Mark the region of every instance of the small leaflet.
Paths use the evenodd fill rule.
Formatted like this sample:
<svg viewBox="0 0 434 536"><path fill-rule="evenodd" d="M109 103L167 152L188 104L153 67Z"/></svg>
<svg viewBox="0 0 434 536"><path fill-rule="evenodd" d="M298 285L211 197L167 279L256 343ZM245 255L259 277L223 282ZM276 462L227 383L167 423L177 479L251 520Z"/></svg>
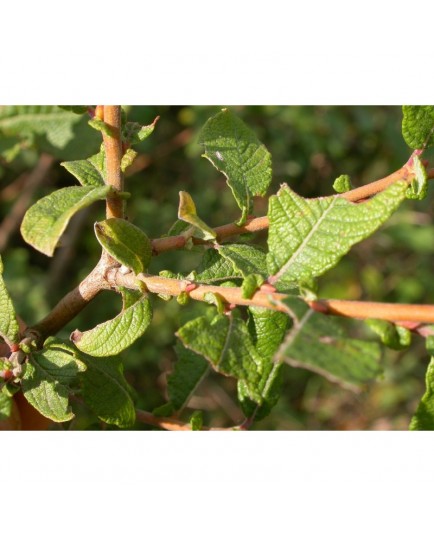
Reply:
<svg viewBox="0 0 434 536"><path fill-rule="evenodd" d="M178 218L194 227L200 232L199 237L205 240L214 240L216 237L216 232L203 221L197 214L196 207L193 200L188 192L180 191L179 193L180 201L179 199Z"/></svg>

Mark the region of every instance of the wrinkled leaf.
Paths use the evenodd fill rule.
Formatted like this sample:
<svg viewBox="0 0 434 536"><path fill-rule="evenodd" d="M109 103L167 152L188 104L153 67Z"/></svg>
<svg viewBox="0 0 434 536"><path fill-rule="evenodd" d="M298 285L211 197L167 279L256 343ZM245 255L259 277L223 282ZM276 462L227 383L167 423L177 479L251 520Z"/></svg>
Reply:
<svg viewBox="0 0 434 536"><path fill-rule="evenodd" d="M283 313L260 308L250 307L248 328L257 351L263 362L263 371L260 379L256 386L248 388L243 380L238 381L238 398L244 413L249 418L256 421L268 415L277 402L281 395L282 365L278 362L274 362L273 358L283 339L289 324L289 317ZM249 393L252 389L256 393L253 400Z"/></svg>
<svg viewBox="0 0 434 536"><path fill-rule="evenodd" d="M246 221L247 215L251 213L253 205L253 196L264 196L271 181L272 174L270 153L247 126L229 110L226 109L207 121L200 134L199 142L204 148L205 152L204 156L220 171L226 176L228 184L242 212L242 217L238 223L242 224Z"/></svg>
<svg viewBox="0 0 434 536"><path fill-rule="evenodd" d="M349 176L344 174L336 178L333 184L333 189L338 193L343 193L351 190L352 188L351 180Z"/></svg>
<svg viewBox="0 0 434 536"><path fill-rule="evenodd" d="M159 116L157 116L152 124L143 126L138 123L134 122L126 122L122 129L122 138L124 142L133 145L139 143L143 141L153 133L156 124L159 119Z"/></svg>
<svg viewBox="0 0 434 536"><path fill-rule="evenodd" d="M304 368L322 375L329 379L349 388L353 388L374 380L381 372L380 362L381 350L377 343L348 338L341 326L342 320L323 315L315 312L311 309L300 299L293 297L283 300L288 306L292 316L297 320L286 336L275 357L275 361L283 361L292 366Z"/></svg>
<svg viewBox="0 0 434 536"><path fill-rule="evenodd" d="M124 303L122 312L114 318L98 325L92 329L84 332L74 331L71 335L71 339L80 351L95 357L103 357L116 355L123 351L136 341L146 330L150 323L152 318L152 310L149 296L136 291L122 289Z"/></svg>
<svg viewBox="0 0 434 536"><path fill-rule="evenodd" d="M111 218L95 224L95 234L102 247L113 257L123 265L133 270L136 275L145 271L149 264L152 257L152 248L150 240L142 230L125 220L117 218Z"/></svg>
<svg viewBox="0 0 434 536"><path fill-rule="evenodd" d="M133 400L130 393L130 387L126 381L123 374L123 366L120 357L112 357L105 359L99 359L81 353L80 359L87 365L87 370L80 376L82 388L81 393L86 404L95 412L99 419L108 424L113 424L122 428L127 428L133 426L135 422L135 408Z"/></svg>
<svg viewBox="0 0 434 536"><path fill-rule="evenodd" d="M178 358L172 373L168 376L167 385L169 401L174 411L180 411L186 406L191 396L208 373L210 369L209 363L202 357L177 342L175 348Z"/></svg>
<svg viewBox="0 0 434 536"><path fill-rule="evenodd" d="M79 160L61 163L61 165L67 169L74 177L76 177L82 186L104 186L104 167L100 164L101 155L95 155L85 160Z"/></svg>
<svg viewBox="0 0 434 536"><path fill-rule="evenodd" d="M25 369L21 384L24 396L32 406L36 408L41 414L55 422L62 422L71 420L74 416L69 406L69 396L71 392L70 384L76 379L78 373L84 370L83 364L77 360L76 356L61 348L49 345L40 351L32 353L29 357L29 361L25 364Z"/></svg>
<svg viewBox="0 0 434 536"><path fill-rule="evenodd" d="M229 279L241 280L243 276L241 272L237 269L232 261L226 258L222 257L218 251L214 249L207 249L204 254L199 265L194 273L189 274L188 278L190 278L197 282L209 284L218 284Z"/></svg>
<svg viewBox="0 0 434 536"><path fill-rule="evenodd" d="M0 335L9 345L12 343L17 343L19 339L19 327L12 301L7 290L2 276L3 272L3 264L0 256Z"/></svg>
<svg viewBox="0 0 434 536"><path fill-rule="evenodd" d="M40 200L27 211L21 225L21 233L25 241L41 252L49 256L53 255L56 246L68 223L71 218L75 213L84 208L99 200L105 199L111 190L111 186L102 186L98 187L90 186L83 187L79 186L74 186L58 190Z"/></svg>
<svg viewBox="0 0 434 536"><path fill-rule="evenodd" d="M393 184L387 189L364 203L354 204L338 196L312 199L306 199L297 195L287 185L283 185L278 194L271 196L269 204L269 216L270 224L268 241L269 251L267 258L269 273L273 275L268 279L271 284L291 284L302 281L307 281L322 274L334 266L349 250L353 245L365 239L390 217L405 197L406 182L400 181Z"/></svg>
<svg viewBox="0 0 434 536"><path fill-rule="evenodd" d="M199 237L205 240L214 240L216 237L216 232L203 221L197 214L196 207L193 200L188 192L180 191L179 193L180 201L179 199L178 218L188 223L194 227L200 232Z"/></svg>
<svg viewBox="0 0 434 536"><path fill-rule="evenodd" d="M405 141L410 148L415 149L423 149L432 146L434 143L433 135L434 131L434 106L418 106L404 105L403 110L402 133Z"/></svg>
<svg viewBox="0 0 434 536"><path fill-rule="evenodd" d="M222 245L217 248L221 256L229 260L233 263L235 269L239 271L246 278L249 274L256 273L265 276L267 275L266 253L261 249L256 246L245 244L232 244L228 245Z"/></svg>
<svg viewBox="0 0 434 536"><path fill-rule="evenodd" d="M73 129L76 124L82 120L80 116L68 110L63 109L58 106L4 106L0 108L0 130L6 135L18 135L21 137L28 137L36 134L41 135L46 135L47 139L54 147L63 148L73 139L74 135Z"/></svg>
<svg viewBox="0 0 434 536"><path fill-rule="evenodd" d="M202 316L190 321L178 330L177 335L181 341L186 347L204 357L218 373L236 378L245 380L248 388L257 384L261 376L263 362L255 348L245 323L234 312L229 316L218 314L212 319ZM250 395L254 397L253 389Z"/></svg>

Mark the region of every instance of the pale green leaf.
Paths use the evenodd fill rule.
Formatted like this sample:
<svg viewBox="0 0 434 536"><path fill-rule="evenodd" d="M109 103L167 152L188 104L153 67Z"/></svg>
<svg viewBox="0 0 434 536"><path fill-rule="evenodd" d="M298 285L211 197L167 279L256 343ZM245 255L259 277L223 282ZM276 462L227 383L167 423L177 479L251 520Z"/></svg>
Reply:
<svg viewBox="0 0 434 536"><path fill-rule="evenodd" d="M123 375L123 366L120 358L115 356L105 359L98 359L81 353L80 358L87 367L87 371L80 375L82 388L81 393L86 404L95 412L99 419L108 424L113 424L122 428L127 428L133 426L135 422L135 406L130 392L131 390Z"/></svg>
<svg viewBox="0 0 434 536"><path fill-rule="evenodd" d="M38 410L44 416L56 422L63 422L72 419L74 415L69 408L69 396L72 391L71 384L77 377L78 373L84 370L83 364L68 350L49 344L40 351L32 353L25 365L24 374L21 382L23 393L28 402Z"/></svg>
<svg viewBox="0 0 434 536"><path fill-rule="evenodd" d="M263 276L259 274L248 274L243 281L241 289L241 294L243 299L250 299L262 284L263 284L265 280Z"/></svg>
<svg viewBox="0 0 434 536"><path fill-rule="evenodd" d="M152 257L152 248L150 240L142 230L131 223L125 220L118 218L111 218L95 224L95 234L102 247L113 257L123 265L133 270L136 275L145 271L149 264Z"/></svg>
<svg viewBox="0 0 434 536"><path fill-rule="evenodd" d="M271 157L265 146L260 142L252 131L238 117L226 109L207 121L200 134L199 142L204 148L205 152L204 157L211 161L214 166L226 176L228 185L231 189L239 207L242 211L241 224L245 222L247 215L251 213L253 205L253 196L264 196L272 179Z"/></svg>
<svg viewBox="0 0 434 536"><path fill-rule="evenodd" d="M245 380L248 387L256 385L261 377L263 362L252 341L246 325L233 311L229 316L218 314L212 319L203 316L190 321L178 330L177 335L183 344L192 351L204 356L218 373L236 378ZM255 396L252 389L251 396Z"/></svg>
<svg viewBox="0 0 434 536"><path fill-rule="evenodd" d="M123 289L124 303L123 309L119 315L112 319L98 325L90 330L83 332L77 330L72 333L71 339L80 351L95 357L103 357L116 355L123 351L136 341L146 330L150 323L152 318L152 310L149 298L148 296L139 292Z"/></svg>
<svg viewBox="0 0 434 536"><path fill-rule="evenodd" d="M126 172L125 171L133 162L138 154L134 149L128 148L123 155L121 161L121 168L122 172Z"/></svg>
<svg viewBox="0 0 434 536"><path fill-rule="evenodd" d="M90 126L96 130L101 132L107 135L107 136L114 137L113 129L106 123L101 119L95 116L95 117L88 121L89 126Z"/></svg>
<svg viewBox="0 0 434 536"><path fill-rule="evenodd" d="M405 141L410 148L415 149L422 149L434 145L434 140L433 136L434 130L434 106L426 105L420 106L404 105L403 110L402 133Z"/></svg>
<svg viewBox="0 0 434 536"><path fill-rule="evenodd" d="M426 372L426 390L412 419L410 425L410 430L417 431L434 431L434 357L432 356Z"/></svg>
<svg viewBox="0 0 434 536"><path fill-rule="evenodd" d="M415 175L414 179L411 182L406 192L407 198L412 199L422 200L426 197L427 193L428 185L428 176L427 171L421 160L419 156L415 154L412 156L413 164L412 168Z"/></svg>
<svg viewBox="0 0 434 536"><path fill-rule="evenodd" d="M403 180L391 185L388 189L363 203L354 204L338 196L310 199L301 197L291 190L287 185L283 185L278 194L271 196L269 204L269 215L270 224L268 241L269 251L267 258L269 273L273 275L268 279L270 283L287 285L302 281L309 280L322 274L334 266L349 250L352 246L366 238L382 225L398 207L404 198L407 185Z"/></svg>
<svg viewBox="0 0 434 536"><path fill-rule="evenodd" d="M19 338L19 327L16 316L14 307L6 287L2 276L3 272L3 264L0 256L0 336L9 344L18 342Z"/></svg>
<svg viewBox="0 0 434 536"><path fill-rule="evenodd" d="M81 121L81 116L57 106L4 106L0 108L0 131L7 135L18 135L23 137L35 135L46 135L48 141L56 148L64 148L74 137L73 127Z"/></svg>
<svg viewBox="0 0 434 536"><path fill-rule="evenodd" d="M203 422L203 413L200 411L195 411L191 416L189 422L192 431L200 431L202 430Z"/></svg>
<svg viewBox="0 0 434 536"><path fill-rule="evenodd" d="M381 349L377 343L348 338L342 328L343 319L337 319L314 312L300 299L292 297L284 300L284 303L288 305L291 315L296 321L285 337L276 354L275 360L285 362L291 366L304 368L322 375L331 381L337 382L345 387L355 389L361 385L374 380L381 372L380 362L381 356Z"/></svg>
<svg viewBox="0 0 434 536"><path fill-rule="evenodd" d="M199 237L205 240L213 240L216 236L216 232L203 221L197 214L196 207L193 200L188 192L180 191L179 194L179 198L178 218L183 221L190 224L200 232Z"/></svg>
<svg viewBox="0 0 434 536"><path fill-rule="evenodd" d="M344 174L336 178L333 184L333 189L338 193L343 193L348 191L352 189L352 187L351 180L349 176Z"/></svg>
<svg viewBox="0 0 434 536"><path fill-rule="evenodd" d="M178 358L173 371L168 377L167 384L169 401L174 411L180 411L185 407L192 395L209 371L210 367L209 363L202 357L182 345L178 342L175 347Z"/></svg>
<svg viewBox="0 0 434 536"><path fill-rule="evenodd" d="M61 165L67 169L74 177L76 177L82 186L104 186L104 176L103 171L98 164L98 154L85 160L80 160L60 163Z"/></svg>
<svg viewBox="0 0 434 536"><path fill-rule="evenodd" d="M105 199L111 191L111 186L102 186L98 187L90 186L83 187L79 186L74 186L58 190L40 200L27 211L21 225L21 233L25 241L41 252L49 256L53 255L56 246L68 223L71 218L75 213L84 208L99 200Z"/></svg>
<svg viewBox="0 0 434 536"><path fill-rule="evenodd" d="M131 145L133 145L143 141L153 133L156 124L159 119L159 116L157 116L151 125L142 126L138 123L134 122L128 122L123 126L122 131L122 137L123 141Z"/></svg>
<svg viewBox="0 0 434 536"><path fill-rule="evenodd" d="M386 321L378 319L367 319L366 323L380 338L381 342L388 347L395 350L400 350L410 345L411 341L411 334L410 330Z"/></svg>

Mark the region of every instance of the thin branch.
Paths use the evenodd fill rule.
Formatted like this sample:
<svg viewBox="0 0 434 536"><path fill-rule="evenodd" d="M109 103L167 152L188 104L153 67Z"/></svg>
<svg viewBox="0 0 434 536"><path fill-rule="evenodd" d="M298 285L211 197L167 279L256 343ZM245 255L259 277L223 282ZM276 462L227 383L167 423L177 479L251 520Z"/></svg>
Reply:
<svg viewBox="0 0 434 536"><path fill-rule="evenodd" d="M191 425L181 421L172 418L166 417L160 417L156 416L151 413L141 410L136 410L136 418L139 422L171 431L191 431ZM206 431L232 431L239 428L238 427L230 428L214 428L202 427L201 430Z"/></svg>
<svg viewBox="0 0 434 536"><path fill-rule="evenodd" d="M122 192L124 187L123 182L123 176L121 170L122 149L121 132L121 107L117 106L105 105L103 111L103 120L110 129L111 136L103 132L103 136L106 158L106 184L110 185L118 192ZM124 203L123 199L117 196L111 196L107 199L106 218L124 218Z"/></svg>
<svg viewBox="0 0 434 536"><path fill-rule="evenodd" d="M408 182L415 177L411 168L407 166L403 167L386 177L371 183L338 195L352 202L359 202L367 199L383 191L392 184L400 180L404 180ZM250 232L257 232L269 228L269 221L267 216L253 218L244 225L240 226L233 223L214 228L214 230L217 234L216 241L221 241L230 237ZM166 251L185 248L186 240L182 234L176 236L167 237L152 240L152 245L154 254L159 254ZM197 245L206 244L202 239L193 238L193 243ZM434 168L427 170L428 178L434 179Z"/></svg>
<svg viewBox="0 0 434 536"><path fill-rule="evenodd" d="M49 312L47 316L28 330L39 338L44 339L49 335L53 335L61 329L83 310L85 306L89 303L103 290L109 288L104 278L104 272L108 269L103 255L102 259L92 271L79 285L63 297L53 309Z"/></svg>
<svg viewBox="0 0 434 536"><path fill-rule="evenodd" d="M429 323L434 322L434 306L428 305L403 304L368 302L345 300L323 299L314 301L305 301L313 310L320 313L361 319L374 318L387 320L393 322L416 322ZM225 287L200 284L188 293L191 299L207 302L207 294L212 293L217 294L225 303L246 306L257 306L287 313L288 307L281 301L289 296L282 293L259 290L249 299L243 298L241 287ZM110 285L138 289L138 279L145 285L149 292L174 296L178 296L192 282L185 280L179 280L143 274L136 276L132 274L123 274L117 268L107 271L106 277Z"/></svg>
<svg viewBox="0 0 434 536"><path fill-rule="evenodd" d="M48 173L54 162L54 158L50 155L42 153L36 166L26 178L20 195L11 209L0 225L0 252L6 248L10 238L15 231L19 226L27 209L31 203L34 192L43 182L47 177Z"/></svg>

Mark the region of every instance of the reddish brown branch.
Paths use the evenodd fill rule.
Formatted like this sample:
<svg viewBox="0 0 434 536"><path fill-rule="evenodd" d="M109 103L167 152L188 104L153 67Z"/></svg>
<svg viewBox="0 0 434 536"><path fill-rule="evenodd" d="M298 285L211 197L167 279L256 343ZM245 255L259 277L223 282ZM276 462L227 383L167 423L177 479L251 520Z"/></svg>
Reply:
<svg viewBox="0 0 434 536"><path fill-rule="evenodd" d="M385 178L338 195L352 202L360 202L384 190L392 184L400 180L406 180L408 183L414 176L411 168L406 165ZM262 217L254 218L249 221L243 226L239 226L233 223L214 228L219 242L230 237L250 232L257 232L269 228L269 221L267 216ZM186 240L183 235L153 239L152 244L154 253L157 254L167 251L177 249L181 249L185 246ZM428 169L427 174L430 179L434 178L434 169ZM193 243L198 245L206 243L202 240L193 238Z"/></svg>
<svg viewBox="0 0 434 536"><path fill-rule="evenodd" d="M106 184L110 185L118 192L123 192L123 178L121 170L122 149L121 132L121 107L106 105L103 110L103 117L105 124L110 128L111 136L103 132L103 136L106 158ZM117 196L112 196L107 199L106 214L106 218L123 218L124 214L124 200Z"/></svg>

